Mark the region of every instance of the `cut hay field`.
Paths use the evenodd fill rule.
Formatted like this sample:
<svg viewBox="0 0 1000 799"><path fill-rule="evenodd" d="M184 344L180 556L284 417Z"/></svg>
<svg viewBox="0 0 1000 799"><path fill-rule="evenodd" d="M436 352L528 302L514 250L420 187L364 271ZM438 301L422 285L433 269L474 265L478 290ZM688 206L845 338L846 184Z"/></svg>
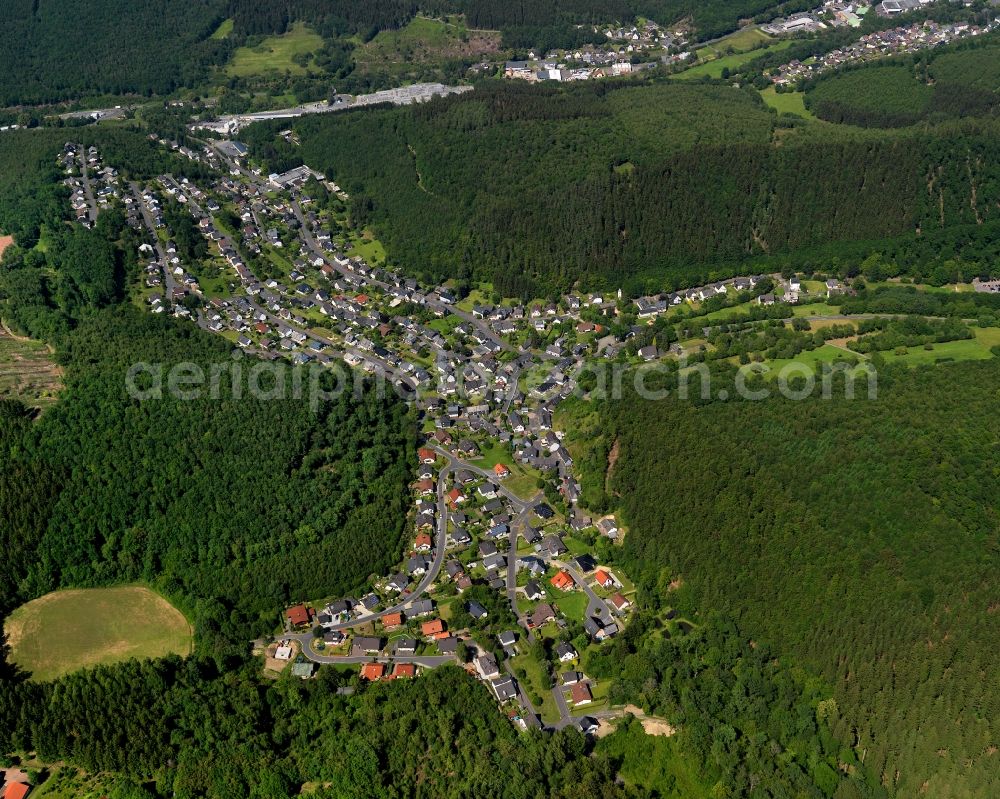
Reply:
<svg viewBox="0 0 1000 799"><path fill-rule="evenodd" d="M164 599L147 588L136 586L124 586L112 588L63 590L51 593L27 603L10 614L5 625L13 661L39 681L50 680L80 669L132 659L154 658L172 654L188 655L192 650L192 630L184 616Z"/></svg>

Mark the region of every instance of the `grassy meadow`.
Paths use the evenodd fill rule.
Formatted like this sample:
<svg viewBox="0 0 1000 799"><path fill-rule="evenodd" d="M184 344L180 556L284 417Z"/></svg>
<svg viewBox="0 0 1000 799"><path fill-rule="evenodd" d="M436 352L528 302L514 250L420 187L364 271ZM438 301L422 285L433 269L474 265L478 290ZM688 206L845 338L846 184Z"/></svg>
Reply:
<svg viewBox="0 0 1000 799"><path fill-rule="evenodd" d="M192 651L192 630L186 618L163 598L149 589L139 586L122 586L110 588L61 590L45 595L22 606L8 616L5 627L14 662L31 673L34 680L50 680L79 669L128 660L160 657L171 653L186 655Z"/></svg>

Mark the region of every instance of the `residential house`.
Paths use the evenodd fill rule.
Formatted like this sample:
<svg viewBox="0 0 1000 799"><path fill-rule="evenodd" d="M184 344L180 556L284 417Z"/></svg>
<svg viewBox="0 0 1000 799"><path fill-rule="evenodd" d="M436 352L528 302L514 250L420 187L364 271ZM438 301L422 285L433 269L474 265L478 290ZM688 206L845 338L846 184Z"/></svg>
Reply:
<svg viewBox="0 0 1000 799"><path fill-rule="evenodd" d="M555 576L551 578L550 583L559 590L569 590L575 585L574 581L571 575L564 570L560 570Z"/></svg>
<svg viewBox="0 0 1000 799"><path fill-rule="evenodd" d="M542 603L533 611L528 620L528 627L533 629L540 627L549 622L555 620L556 616L554 608L547 603Z"/></svg>
<svg viewBox="0 0 1000 799"><path fill-rule="evenodd" d="M304 604L299 604L287 609L285 613L287 619L293 627L301 627L306 626L313 620L313 612L311 608L307 608Z"/></svg>
<svg viewBox="0 0 1000 799"><path fill-rule="evenodd" d="M495 658L491 653L486 652L475 659L475 667L477 671L482 679L489 679L498 676L500 672Z"/></svg>
<svg viewBox="0 0 1000 799"><path fill-rule="evenodd" d="M352 648L352 656L359 656L378 654L382 648L382 639L375 637L368 637L358 636L353 639Z"/></svg>
<svg viewBox="0 0 1000 799"><path fill-rule="evenodd" d="M381 620L383 628L388 632L397 629L402 626L404 619L402 613L393 613L383 616Z"/></svg>
<svg viewBox="0 0 1000 799"><path fill-rule="evenodd" d="M631 607L631 602L620 593L615 593L609 600L610 604L614 607L616 611L621 612Z"/></svg>
<svg viewBox="0 0 1000 799"><path fill-rule="evenodd" d="M583 682L579 682L571 687L571 700L574 705L578 706L590 703L593 699L592 693L588 684Z"/></svg>
<svg viewBox="0 0 1000 799"><path fill-rule="evenodd" d="M555 648L555 652L560 662L563 663L570 662L578 657L578 653L572 645L566 642L562 642Z"/></svg>
<svg viewBox="0 0 1000 799"><path fill-rule="evenodd" d="M500 703L517 698L517 690L515 680L509 675L491 681L491 687L497 699Z"/></svg>
<svg viewBox="0 0 1000 799"><path fill-rule="evenodd" d="M600 586L604 588L610 588L618 585L618 582L612 574L603 569L598 569L595 573L595 579Z"/></svg>
<svg viewBox="0 0 1000 799"><path fill-rule="evenodd" d="M417 642L415 638L405 637L397 640L393 647L394 654L397 656L411 656L415 654L417 646Z"/></svg>

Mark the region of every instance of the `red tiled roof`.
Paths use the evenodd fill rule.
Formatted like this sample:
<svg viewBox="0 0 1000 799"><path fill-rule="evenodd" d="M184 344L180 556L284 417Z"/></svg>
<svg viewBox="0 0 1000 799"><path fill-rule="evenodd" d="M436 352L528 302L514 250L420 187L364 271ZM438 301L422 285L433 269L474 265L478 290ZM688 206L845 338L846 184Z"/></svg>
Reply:
<svg viewBox="0 0 1000 799"><path fill-rule="evenodd" d="M434 635L443 631L444 629L444 622L440 619L437 619L425 622L421 626L421 631L424 636Z"/></svg>
<svg viewBox="0 0 1000 799"><path fill-rule="evenodd" d="M383 616L382 621L383 627L387 628L400 626L403 621L402 613L393 613Z"/></svg>
<svg viewBox="0 0 1000 799"><path fill-rule="evenodd" d="M398 662L394 667L392 675L393 678L414 677L416 674L416 666L411 663L403 664Z"/></svg>
<svg viewBox="0 0 1000 799"><path fill-rule="evenodd" d="M367 663L362 667L361 674L361 678L371 681L377 681L383 677L385 670L384 664L378 663Z"/></svg>
<svg viewBox="0 0 1000 799"><path fill-rule="evenodd" d="M291 623L295 626L303 626L309 624L312 617L311 610L304 605L300 604L287 609L286 616Z"/></svg>
<svg viewBox="0 0 1000 799"><path fill-rule="evenodd" d="M23 799L27 796L31 789L30 786L24 783L17 782L13 782L8 784L3 794L3 799Z"/></svg>
<svg viewBox="0 0 1000 799"><path fill-rule="evenodd" d="M571 691L571 697L574 704L578 704L584 702L592 700L592 693L587 683L578 683L573 685Z"/></svg>
<svg viewBox="0 0 1000 799"><path fill-rule="evenodd" d="M550 581L553 586L560 589L565 589L572 586L574 582L572 577L566 571L562 570L557 573Z"/></svg>

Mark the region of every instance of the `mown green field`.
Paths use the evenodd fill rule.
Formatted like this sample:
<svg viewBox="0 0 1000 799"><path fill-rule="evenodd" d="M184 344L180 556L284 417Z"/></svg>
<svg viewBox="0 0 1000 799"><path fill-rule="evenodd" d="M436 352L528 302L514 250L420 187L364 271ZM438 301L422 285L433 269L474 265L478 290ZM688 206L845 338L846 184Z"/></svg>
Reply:
<svg viewBox="0 0 1000 799"><path fill-rule="evenodd" d="M222 22L219 26L213 33L210 38L214 40L221 40L227 38L231 33L234 27L234 21L231 17Z"/></svg>
<svg viewBox="0 0 1000 799"><path fill-rule="evenodd" d="M913 366L933 364L942 359L955 361L970 360L984 360L994 357L990 350L994 346L1000 345L1000 328L974 328L975 338L971 339L932 344L930 349L919 347L908 348L904 354L897 354L893 351L882 353L886 361L904 363Z"/></svg>
<svg viewBox="0 0 1000 799"><path fill-rule="evenodd" d="M34 680L50 680L79 669L128 660L160 657L170 654L188 655L192 650L192 631L186 617L159 595L142 586L124 586L111 588L62 590L45 595L18 608L6 620L5 628L14 662L31 673Z"/></svg>
<svg viewBox="0 0 1000 799"><path fill-rule="evenodd" d="M760 92L762 98L767 105L775 109L780 113L791 113L809 119L815 119L814 115L804 107L804 92L794 92L778 93L773 86Z"/></svg>
<svg viewBox="0 0 1000 799"><path fill-rule="evenodd" d="M242 47L234 52L232 59L226 69L227 74L238 77L287 71L293 74L303 74L306 69L292 60L294 56L307 54L323 47L323 38L302 23L296 23L288 32L280 36L268 37L255 47Z"/></svg>

